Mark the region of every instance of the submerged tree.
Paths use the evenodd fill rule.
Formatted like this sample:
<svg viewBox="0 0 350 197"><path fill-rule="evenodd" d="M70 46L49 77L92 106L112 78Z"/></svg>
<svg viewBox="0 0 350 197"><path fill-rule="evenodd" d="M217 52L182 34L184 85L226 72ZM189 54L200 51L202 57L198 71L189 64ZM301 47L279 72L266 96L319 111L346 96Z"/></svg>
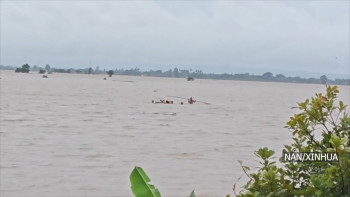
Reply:
<svg viewBox="0 0 350 197"><path fill-rule="evenodd" d="M194 78L190 76L188 76L187 79L187 81L194 81Z"/></svg>
<svg viewBox="0 0 350 197"><path fill-rule="evenodd" d="M337 86L327 86L327 91L325 95L319 94L312 98L298 104L301 113L295 115L291 118L286 127L292 131L294 136L292 145L285 145L284 153L303 152L309 152L322 153L329 152L338 154L338 161L334 162L329 161L325 162L290 162L284 163L283 167L277 167L276 163L271 161L274 151L264 148L260 149L255 153L262 161L262 167L255 173L247 174L250 180L238 196L244 197L257 196L328 196L350 196L350 119L347 108L342 101L336 102L337 96L339 92ZM246 172L250 169L246 165L241 168Z"/></svg>
<svg viewBox="0 0 350 197"><path fill-rule="evenodd" d="M28 64L24 64L24 66L23 64L21 68L16 68L15 72L28 73L29 73L30 69L30 66Z"/></svg>
<svg viewBox="0 0 350 197"><path fill-rule="evenodd" d="M110 70L106 73L110 76L108 77L112 77L112 76L114 73L114 71L112 70Z"/></svg>

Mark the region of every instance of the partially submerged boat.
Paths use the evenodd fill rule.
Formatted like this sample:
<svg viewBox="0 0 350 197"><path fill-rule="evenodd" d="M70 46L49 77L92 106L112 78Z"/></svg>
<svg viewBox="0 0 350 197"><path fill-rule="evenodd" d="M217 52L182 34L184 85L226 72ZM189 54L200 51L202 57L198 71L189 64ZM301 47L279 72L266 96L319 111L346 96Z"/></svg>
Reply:
<svg viewBox="0 0 350 197"><path fill-rule="evenodd" d="M154 102L152 99L152 103L161 104L173 104L173 101L166 100L162 100L162 99L158 102Z"/></svg>

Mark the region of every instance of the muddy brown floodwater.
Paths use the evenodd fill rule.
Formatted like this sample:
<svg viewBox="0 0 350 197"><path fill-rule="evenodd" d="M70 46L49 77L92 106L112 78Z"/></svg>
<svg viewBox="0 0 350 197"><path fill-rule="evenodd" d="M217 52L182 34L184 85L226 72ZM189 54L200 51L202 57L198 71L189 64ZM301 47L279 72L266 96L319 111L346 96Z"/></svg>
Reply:
<svg viewBox="0 0 350 197"><path fill-rule="evenodd" d="M46 197L57 196L82 197L131 196L129 175L135 165L143 167L163 196L188 196L193 189L201 196L224 196L232 193L232 186L242 174L237 160L242 160L246 165L257 166L253 152L259 148L266 146L276 150L278 156L283 145L290 142L291 133L283 126L298 109L291 109L297 103L326 90L323 85L207 80L197 80L189 82L184 79L144 77L114 76L105 80L103 75L52 74L47 78L42 78L40 74L21 74L10 71L1 71L1 112L0 193L1 197L21 196ZM340 98L348 105L350 92L349 86L340 86ZM174 105L152 104L152 100L158 101L160 99L174 100ZM202 101L192 105L187 104L186 100L177 97L192 98ZM247 179L243 178L238 183L241 187Z"/></svg>

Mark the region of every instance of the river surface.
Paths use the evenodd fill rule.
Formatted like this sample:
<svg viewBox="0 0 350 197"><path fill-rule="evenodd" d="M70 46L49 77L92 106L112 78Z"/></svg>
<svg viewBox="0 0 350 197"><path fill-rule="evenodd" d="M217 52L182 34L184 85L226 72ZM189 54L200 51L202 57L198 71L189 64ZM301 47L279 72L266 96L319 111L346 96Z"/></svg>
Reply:
<svg viewBox="0 0 350 197"><path fill-rule="evenodd" d="M163 196L188 196L193 189L201 196L222 196L233 194L232 187L236 181L238 186L242 186L246 180L244 176L240 181L236 180L243 174L237 160L242 160L245 164L253 167L260 165L255 161L254 150L266 146L275 150L278 157L284 144L291 143L291 134L284 126L291 116L299 110L293 108L297 103L326 90L323 85L210 80L196 80L189 83L186 79L118 76L63 74L55 73L44 79L40 74L22 74L11 71L1 71L0 162L0 197L65 197L88 197L131 196L129 176L135 165L143 167ZM340 86L340 98L348 105L350 92L349 86ZM151 103L160 99L174 100L173 105ZM190 105L180 97L187 98L192 97L202 102Z"/></svg>

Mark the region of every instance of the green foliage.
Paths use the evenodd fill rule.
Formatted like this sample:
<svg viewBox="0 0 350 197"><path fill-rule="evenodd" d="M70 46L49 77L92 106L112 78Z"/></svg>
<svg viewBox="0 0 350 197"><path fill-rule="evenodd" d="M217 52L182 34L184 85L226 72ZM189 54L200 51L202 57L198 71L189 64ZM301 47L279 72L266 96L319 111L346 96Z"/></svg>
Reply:
<svg viewBox="0 0 350 197"><path fill-rule="evenodd" d="M39 72L39 74L43 74L47 71L45 70L44 70L40 69Z"/></svg>
<svg viewBox="0 0 350 197"><path fill-rule="evenodd" d="M188 76L187 79L187 81L194 81L194 78L190 76Z"/></svg>
<svg viewBox="0 0 350 197"><path fill-rule="evenodd" d="M190 195L189 197L195 197L195 195L194 190L193 190Z"/></svg>
<svg viewBox="0 0 350 197"><path fill-rule="evenodd" d="M24 66L23 64L21 68L16 68L15 72L16 72L19 73L17 72L24 73L29 73L30 69L30 66L28 64L24 64Z"/></svg>
<svg viewBox="0 0 350 197"><path fill-rule="evenodd" d="M150 179L141 167L137 167L136 165L130 176L131 185L131 189L135 196L136 197L161 197L161 195L157 188L155 188L155 186L148 183L151 181Z"/></svg>
<svg viewBox="0 0 350 197"><path fill-rule="evenodd" d="M243 170L250 179L239 196L243 197L258 196L344 196L342 197L350 196L350 118L346 107L342 101L336 102L338 91L337 86L330 86L326 85L327 90L325 95L319 94L298 104L298 106L301 112L293 116L288 122L286 127L292 131L294 142L290 145L285 145L284 152L336 152L338 155L338 162L294 162L284 163L283 167L278 167L270 159L274 152L265 148L259 149L255 154L262 160L260 169L255 173L248 174L249 167L241 165Z"/></svg>
<svg viewBox="0 0 350 197"><path fill-rule="evenodd" d="M110 70L106 73L110 76L108 77L112 77L112 76L114 73L114 71L112 70Z"/></svg>

